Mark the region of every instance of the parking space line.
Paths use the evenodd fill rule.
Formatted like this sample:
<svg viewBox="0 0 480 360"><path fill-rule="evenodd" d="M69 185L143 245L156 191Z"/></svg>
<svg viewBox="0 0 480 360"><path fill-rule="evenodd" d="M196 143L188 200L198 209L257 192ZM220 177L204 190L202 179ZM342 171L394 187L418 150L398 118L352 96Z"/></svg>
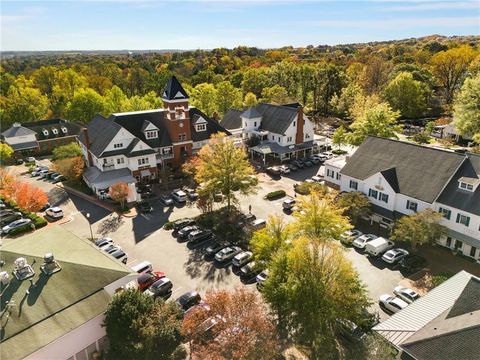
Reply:
<svg viewBox="0 0 480 360"><path fill-rule="evenodd" d="M172 290L172 295L177 292L183 288L182 286L181 286L177 288L173 291Z"/></svg>
<svg viewBox="0 0 480 360"><path fill-rule="evenodd" d="M151 218L146 215L142 213L139 215L143 217L147 220L151 220L149 219Z"/></svg>

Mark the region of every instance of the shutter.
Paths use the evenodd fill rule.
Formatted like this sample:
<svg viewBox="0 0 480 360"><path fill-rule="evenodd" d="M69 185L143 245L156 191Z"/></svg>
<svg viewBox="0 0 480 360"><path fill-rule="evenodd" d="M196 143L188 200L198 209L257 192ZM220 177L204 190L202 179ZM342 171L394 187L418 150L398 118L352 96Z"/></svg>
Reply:
<svg viewBox="0 0 480 360"><path fill-rule="evenodd" d="M456 223L459 223L460 221L460 215L458 212L456 219Z"/></svg>
<svg viewBox="0 0 480 360"><path fill-rule="evenodd" d="M471 217L466 217L465 227L466 225L468 227L469 226L470 218Z"/></svg>
<svg viewBox="0 0 480 360"><path fill-rule="evenodd" d="M410 202L411 201L407 200L406 207L408 209L410 209Z"/></svg>
<svg viewBox="0 0 480 360"><path fill-rule="evenodd" d="M449 210L447 210L447 217L446 217L449 221L451 216L451 211Z"/></svg>

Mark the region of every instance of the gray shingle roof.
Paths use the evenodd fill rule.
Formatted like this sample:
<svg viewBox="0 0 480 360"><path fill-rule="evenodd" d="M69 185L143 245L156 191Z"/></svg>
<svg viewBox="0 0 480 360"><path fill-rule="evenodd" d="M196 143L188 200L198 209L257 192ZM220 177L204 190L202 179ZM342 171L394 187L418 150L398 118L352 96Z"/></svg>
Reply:
<svg viewBox="0 0 480 360"><path fill-rule="evenodd" d="M172 100L187 99L189 98L187 93L183 88L179 81L178 80L175 76L172 76L169 80L166 86L162 95L162 98L168 100Z"/></svg>
<svg viewBox="0 0 480 360"><path fill-rule="evenodd" d="M230 132L227 130L216 121L211 119L205 114L196 108L189 108L189 116L191 120L191 129L192 141L195 142L207 140L214 134L219 132L223 132L227 135L230 135ZM198 120L199 116L206 120L206 131L201 131L197 132L195 128L194 123Z"/></svg>
<svg viewBox="0 0 480 360"><path fill-rule="evenodd" d="M31 130L26 127L19 125L21 126L13 126L8 129L0 134L5 138L20 136L23 136L35 134L35 131Z"/></svg>
<svg viewBox="0 0 480 360"><path fill-rule="evenodd" d="M97 157L99 157L121 129L121 126L117 124L113 121L106 119L101 115L97 114L92 120L88 126L88 133L90 144L89 143L90 151ZM84 144L86 144L86 142L82 131L79 137L80 141Z"/></svg>
<svg viewBox="0 0 480 360"><path fill-rule="evenodd" d="M279 105L261 103L256 106L256 110L262 115L262 120L260 128L276 134L284 134L290 125L294 120L297 114L297 109L291 107Z"/></svg>
<svg viewBox="0 0 480 360"><path fill-rule="evenodd" d="M432 203L439 195L465 159L465 155L426 147L406 142L376 137L368 137L351 157L341 171L342 174L358 179L364 180L379 172L388 170L387 175L389 182L393 182L396 188L398 183L398 192L417 199ZM397 182L394 182L392 169L394 168Z"/></svg>
<svg viewBox="0 0 480 360"><path fill-rule="evenodd" d="M479 185L474 193L466 190L460 189L458 181L461 177L469 177L471 178L480 177L480 155L468 154L466 160L448 184L437 200L438 202L473 214L480 215L480 187Z"/></svg>
<svg viewBox="0 0 480 360"><path fill-rule="evenodd" d="M43 120L24 124L24 126L34 131L37 135L37 139L40 141L44 140L60 138L70 136L77 136L80 132L83 127L79 124L62 119L52 119L48 120ZM62 128L66 128L68 132L64 133L62 130ZM44 129L48 131L48 133L46 136L43 132ZM57 133L55 135L54 130L55 129Z"/></svg>
<svg viewBox="0 0 480 360"><path fill-rule="evenodd" d="M226 129L232 130L233 129L238 129L242 127L242 121L240 117L240 114L242 114L242 110L233 109L229 109L225 114L220 124Z"/></svg>
<svg viewBox="0 0 480 360"><path fill-rule="evenodd" d="M242 118L252 119L255 118L259 118L262 116L254 107L250 107L239 116Z"/></svg>
<svg viewBox="0 0 480 360"><path fill-rule="evenodd" d="M32 141L34 142L27 142L14 144L10 144L10 145L14 151L19 151L23 150L39 148L37 147L39 146L37 141Z"/></svg>

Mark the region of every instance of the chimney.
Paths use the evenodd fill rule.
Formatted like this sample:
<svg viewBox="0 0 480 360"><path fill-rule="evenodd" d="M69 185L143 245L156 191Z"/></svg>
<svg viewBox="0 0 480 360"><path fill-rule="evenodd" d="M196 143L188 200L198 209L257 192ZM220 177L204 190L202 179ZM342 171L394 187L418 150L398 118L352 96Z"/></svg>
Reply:
<svg viewBox="0 0 480 360"><path fill-rule="evenodd" d="M304 125L305 121L303 115L303 107L300 105L297 109L297 125L296 138L295 143L298 144L302 144L304 141Z"/></svg>
<svg viewBox="0 0 480 360"><path fill-rule="evenodd" d="M217 112L215 110L212 115L212 119L216 121L217 122L219 122L219 116Z"/></svg>
<svg viewBox="0 0 480 360"><path fill-rule="evenodd" d="M83 128L82 131L84 136L86 151L87 149L87 164L88 166L92 166L93 165L93 161L92 156L90 152L90 142L87 128Z"/></svg>

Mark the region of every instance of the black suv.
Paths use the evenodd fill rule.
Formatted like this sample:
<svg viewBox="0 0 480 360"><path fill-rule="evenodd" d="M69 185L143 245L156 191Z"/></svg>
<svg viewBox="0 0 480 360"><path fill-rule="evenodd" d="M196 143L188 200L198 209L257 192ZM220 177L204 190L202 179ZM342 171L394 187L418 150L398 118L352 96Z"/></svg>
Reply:
<svg viewBox="0 0 480 360"><path fill-rule="evenodd" d="M188 236L188 241L190 244L194 244L206 241L214 238L214 234L209 230L198 230L191 232Z"/></svg>
<svg viewBox="0 0 480 360"><path fill-rule="evenodd" d="M194 225L196 224L195 220L186 218L188 219L181 219L174 222L173 227L173 231L176 232L177 232L185 227Z"/></svg>

